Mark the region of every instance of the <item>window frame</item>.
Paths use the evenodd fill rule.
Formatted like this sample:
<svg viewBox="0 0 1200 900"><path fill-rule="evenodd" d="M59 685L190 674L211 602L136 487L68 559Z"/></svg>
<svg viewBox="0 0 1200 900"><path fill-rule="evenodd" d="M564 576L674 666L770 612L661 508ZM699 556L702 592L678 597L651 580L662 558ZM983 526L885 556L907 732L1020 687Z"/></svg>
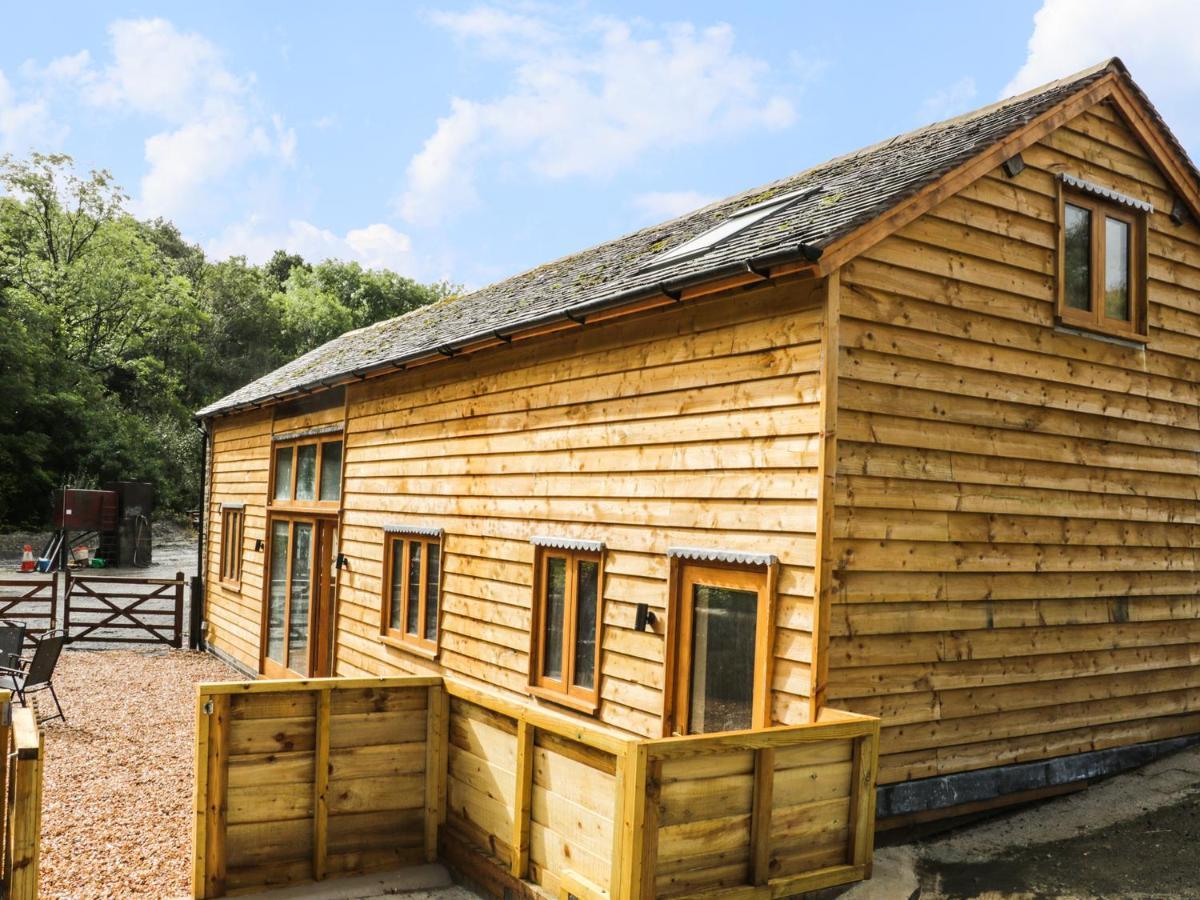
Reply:
<svg viewBox="0 0 1200 900"><path fill-rule="evenodd" d="M1056 274L1056 320L1063 325L1095 333L1143 343L1148 340L1147 277L1147 213L1073 189L1059 181L1057 201L1058 227ZM1067 305L1065 272L1066 252L1066 208L1068 204L1087 210L1090 214L1089 295L1092 307L1088 310L1076 309ZM1105 314L1105 262L1107 250L1106 223L1108 217L1123 222L1129 227L1129 320L1114 319Z"/></svg>
<svg viewBox="0 0 1200 900"><path fill-rule="evenodd" d="M221 542L219 558L219 579L222 583L234 586L240 585L244 550L244 534L245 512L244 506L221 506ZM231 522L237 523L231 530Z"/></svg>
<svg viewBox="0 0 1200 900"><path fill-rule="evenodd" d="M384 565L380 627L380 639L388 645L411 651L432 659L439 655L442 630L445 556L443 535L400 532L385 532ZM404 627L410 606L409 590L410 576L408 562L411 542L422 544L421 569L418 595L418 635L408 634ZM424 625L427 611L429 554L428 547L435 544L438 548L435 637L431 642L424 635ZM401 595L400 628L391 628L393 578L396 571L397 545L400 549Z"/></svg>
<svg viewBox="0 0 1200 900"><path fill-rule="evenodd" d="M592 715L599 708L602 646L605 603L605 549L582 549L535 545L535 551L529 662L529 692L534 696ZM584 688L574 684L575 668L575 648L578 620L577 567L581 561L597 562L596 625L592 688ZM543 634L546 604L547 569L551 558L566 559L567 580L564 589L564 598L562 680L548 678L542 674L546 649Z"/></svg>
<svg viewBox="0 0 1200 900"><path fill-rule="evenodd" d="M776 559L759 563L715 561L672 556L670 560L670 587L666 646L664 702L662 733L664 737L689 734L692 648L691 644L693 609L685 594L690 586L699 583L739 590L756 590L761 598L757 609L751 729L771 727L777 598L778 563Z"/></svg>
<svg viewBox="0 0 1200 900"><path fill-rule="evenodd" d="M345 462L345 445L341 432L328 435L312 435L276 441L272 444L268 477L267 500L269 506L280 511L337 511L341 507ZM297 459L300 447L312 445L317 447L315 465L314 500L295 500L298 475ZM323 474L323 465L326 447L332 444L341 444L341 460L338 472L338 498L334 500L320 500ZM275 498L275 486L278 455L281 450L289 450L291 455L291 467L288 498Z"/></svg>

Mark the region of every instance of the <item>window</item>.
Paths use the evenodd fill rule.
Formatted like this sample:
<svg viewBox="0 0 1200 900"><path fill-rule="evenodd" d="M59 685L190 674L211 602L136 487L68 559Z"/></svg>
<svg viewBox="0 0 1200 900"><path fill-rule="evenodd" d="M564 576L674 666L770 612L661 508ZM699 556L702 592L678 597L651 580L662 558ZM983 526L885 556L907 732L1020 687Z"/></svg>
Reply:
<svg viewBox="0 0 1200 900"><path fill-rule="evenodd" d="M1127 338L1137 338L1146 336L1145 240L1146 214L1137 201L1109 192L1104 197L1097 195L1100 190L1073 179L1070 184L1090 187L1089 191L1062 190L1060 206L1060 253L1058 303L1058 317L1062 324Z"/></svg>
<svg viewBox="0 0 1200 900"><path fill-rule="evenodd" d="M333 440L303 439L276 445L273 462L272 499L277 504L297 503L306 505L325 503L336 504L340 499L343 448L341 439Z"/></svg>
<svg viewBox="0 0 1200 900"><path fill-rule="evenodd" d="M222 507L222 539L220 555L220 576L223 581L240 582L242 555L244 512L243 507Z"/></svg>
<svg viewBox="0 0 1200 900"><path fill-rule="evenodd" d="M442 553L440 531L415 530L425 532L400 535L387 534L387 558L381 634L390 641L400 642L406 647L431 655L436 654L438 647Z"/></svg>
<svg viewBox="0 0 1200 900"><path fill-rule="evenodd" d="M602 545L595 542L554 541L557 546L538 546L535 562L534 620L532 634L530 684L534 693L588 711L594 711L598 704L599 663L603 586Z"/></svg>
<svg viewBox="0 0 1200 900"><path fill-rule="evenodd" d="M668 733L697 734L765 727L770 724L770 688L772 649L775 564L773 556L749 563L710 561L721 557L744 558L748 555L714 553L678 559L674 574L673 606L668 619L671 637L668 671L672 686L668 692L669 713L663 726Z"/></svg>
<svg viewBox="0 0 1200 900"><path fill-rule="evenodd" d="M734 211L718 225L675 247L653 258L648 268L658 267L700 255L776 212L810 197L821 189L818 185L770 197L754 204Z"/></svg>

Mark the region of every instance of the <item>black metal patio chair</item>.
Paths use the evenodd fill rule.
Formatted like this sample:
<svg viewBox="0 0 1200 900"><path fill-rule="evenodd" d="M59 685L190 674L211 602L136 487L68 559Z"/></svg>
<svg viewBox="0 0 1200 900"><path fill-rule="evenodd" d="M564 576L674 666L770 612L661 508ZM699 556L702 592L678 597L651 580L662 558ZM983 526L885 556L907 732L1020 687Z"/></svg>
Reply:
<svg viewBox="0 0 1200 900"><path fill-rule="evenodd" d="M2 620L0 624L0 666L16 669L21 668L21 658L27 626L24 621Z"/></svg>
<svg viewBox="0 0 1200 900"><path fill-rule="evenodd" d="M57 630L43 633L36 643L33 655L24 667L0 666L0 688L8 686L18 695L22 706L28 706L27 694L48 689L57 709L57 714L38 718L39 723L59 718L65 722L65 716L52 683L53 673L67 639L65 631Z"/></svg>

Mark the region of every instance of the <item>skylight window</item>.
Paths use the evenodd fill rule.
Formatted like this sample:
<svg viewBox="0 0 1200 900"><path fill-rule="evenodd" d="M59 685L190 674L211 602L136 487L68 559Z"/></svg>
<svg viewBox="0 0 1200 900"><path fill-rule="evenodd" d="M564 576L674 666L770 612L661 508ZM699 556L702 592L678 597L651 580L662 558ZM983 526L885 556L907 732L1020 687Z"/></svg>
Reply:
<svg viewBox="0 0 1200 900"><path fill-rule="evenodd" d="M737 211L723 222L653 259L648 267L656 267L700 255L776 212L816 193L820 187L810 187L800 190L781 194Z"/></svg>

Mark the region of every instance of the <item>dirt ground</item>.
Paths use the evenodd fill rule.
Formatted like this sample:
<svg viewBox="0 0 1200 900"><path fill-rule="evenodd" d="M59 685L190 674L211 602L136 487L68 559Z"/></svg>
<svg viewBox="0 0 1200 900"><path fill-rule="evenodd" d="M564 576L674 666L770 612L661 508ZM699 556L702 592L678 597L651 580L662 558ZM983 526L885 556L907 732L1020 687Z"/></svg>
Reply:
<svg viewBox="0 0 1200 900"><path fill-rule="evenodd" d="M55 686L68 719L44 724L45 743L40 896L50 898L188 897L190 873L195 682L236 680L242 677L212 656L185 651L106 651L64 653L55 676Z"/></svg>
<svg viewBox="0 0 1200 900"><path fill-rule="evenodd" d="M954 900L966 898L1029 900L1045 898L1200 898L1200 747L1194 747L1092 786L1084 791L1035 804L1008 814L985 819L937 836L882 846L876 852L874 878L841 894L842 900Z"/></svg>

